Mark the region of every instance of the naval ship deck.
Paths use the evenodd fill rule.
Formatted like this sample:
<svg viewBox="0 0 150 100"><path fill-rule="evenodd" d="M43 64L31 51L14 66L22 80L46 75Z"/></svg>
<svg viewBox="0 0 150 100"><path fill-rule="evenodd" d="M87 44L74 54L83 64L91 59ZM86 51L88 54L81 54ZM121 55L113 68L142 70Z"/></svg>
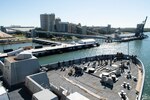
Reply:
<svg viewBox="0 0 150 100"><path fill-rule="evenodd" d="M70 64L66 62L59 62L55 64L54 65L59 65L59 67L54 67L53 68L53 64L48 64L47 68L51 68L47 72L47 77L48 75L50 85L53 85L59 88L60 86L67 90L70 94L71 93L77 92L91 100L136 100L138 95L136 95L142 93L141 88L143 88L142 83L144 79L143 80L143 75L144 75L142 70L143 66L138 63L134 64L134 59L125 59L117 60L113 58L109 57L107 57L111 59L103 59L106 57L100 56L98 57L102 59L97 60L99 59L92 60L84 58L84 61L81 59L74 61L67 61L74 64ZM10 100L31 100L32 96L29 92L27 88L26 88L23 83L19 88L9 90L8 93ZM111 75L114 75L114 71L119 68L120 64L124 64L126 67L121 73L120 77L116 75L116 81L112 84L114 85L105 84L101 81L102 79L101 74L104 72L111 73ZM76 67L81 68L83 69L82 74L75 73L75 69ZM126 99L121 99L121 95L120 94L122 90L126 93ZM124 82L129 83L130 87L130 89L126 88L123 87ZM93 68L95 68L94 72L90 72L90 74L87 69ZM127 75L129 75L129 70L130 72L131 78L127 79ZM70 70L73 70L73 74L69 76ZM87 68L85 71L84 68ZM79 61L78 63L75 61ZM94 58L96 57L91 57ZM129 65L131 66L126 66Z"/></svg>
<svg viewBox="0 0 150 100"><path fill-rule="evenodd" d="M108 60L108 64L98 64L98 61L93 61L82 64L77 64L72 66L68 66L62 67L66 69L64 71L62 68L55 70L51 70L47 72L48 77L51 85L52 84L53 84L58 87L62 87L69 91L70 93L77 92L90 99L91 100L121 100L120 94L121 90L124 90L125 94L126 92L127 100L135 100L137 97L137 92L136 87L138 82L133 79L134 78L128 79L126 78L127 74L128 71L130 70L132 77L136 77L138 81L138 66L132 63L131 61L127 60L120 60L122 61L117 61L110 66L110 62ZM126 69L125 69L123 73L121 73L121 76L117 77L119 79L112 85L114 86L111 86L107 84L102 84L100 81L101 79L99 75L100 74L103 72L108 72L112 69L113 70L114 68L112 67L114 64L114 67L122 62L125 63L130 62L130 68ZM83 75L75 75L69 76L68 74L71 68L72 70L74 66L82 67L87 66L89 67L94 66L94 67L96 70L95 72L90 74L87 71L83 72ZM124 82L129 83L131 88L128 91L128 89L123 87L122 85Z"/></svg>

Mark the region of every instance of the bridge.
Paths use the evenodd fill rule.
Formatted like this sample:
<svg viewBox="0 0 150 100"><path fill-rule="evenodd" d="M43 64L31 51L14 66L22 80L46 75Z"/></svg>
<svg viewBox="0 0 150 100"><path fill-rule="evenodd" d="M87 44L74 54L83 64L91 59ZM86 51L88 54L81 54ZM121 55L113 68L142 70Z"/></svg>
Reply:
<svg viewBox="0 0 150 100"><path fill-rule="evenodd" d="M43 33L48 34L60 36L73 36L86 38L90 38L103 39L107 39L107 36L95 35L89 35L79 34L69 33L59 32L55 32L41 31L35 31L35 33L39 33L39 34Z"/></svg>

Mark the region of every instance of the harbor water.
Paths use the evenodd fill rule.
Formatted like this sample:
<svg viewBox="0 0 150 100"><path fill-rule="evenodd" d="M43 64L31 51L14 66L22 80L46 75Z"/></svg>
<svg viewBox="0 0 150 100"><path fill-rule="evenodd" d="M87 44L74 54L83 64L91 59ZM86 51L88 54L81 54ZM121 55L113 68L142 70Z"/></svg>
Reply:
<svg viewBox="0 0 150 100"><path fill-rule="evenodd" d="M149 59L150 57L150 32L144 33L149 36L149 38L147 38L143 40L137 40L128 42L116 43L106 43L102 40L96 40L98 41L102 44L98 47L87 49L81 50L65 53L54 55L42 57L38 58L41 65L42 64L46 64L60 61L64 61L66 60L80 58L89 56L109 54L114 54L118 52L121 52L127 54L133 55L137 55L138 59L139 57L143 63L145 67L145 73L146 71L145 80L143 94L143 100L150 100L150 59ZM20 44L4 45L6 46L0 45L0 51L2 52L3 49L16 49L20 47L27 46L37 45L39 44L25 43L24 44Z"/></svg>

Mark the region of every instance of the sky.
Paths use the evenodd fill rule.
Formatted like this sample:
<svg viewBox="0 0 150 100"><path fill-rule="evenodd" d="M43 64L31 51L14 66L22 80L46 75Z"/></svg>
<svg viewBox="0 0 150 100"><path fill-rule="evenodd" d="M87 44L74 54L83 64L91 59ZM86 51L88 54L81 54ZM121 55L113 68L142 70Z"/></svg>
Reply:
<svg viewBox="0 0 150 100"><path fill-rule="evenodd" d="M136 24L140 23L145 20L145 17L148 16L150 17L150 0L1 0L0 3L0 26L20 25L23 26L31 26L40 27L40 14L47 13L47 14L54 13L55 13L55 16L60 18L64 22L69 22L74 23L76 24L81 23L81 25L92 26L106 26L110 23L112 27L136 27ZM150 28L150 19L149 17L145 26L146 27Z"/></svg>

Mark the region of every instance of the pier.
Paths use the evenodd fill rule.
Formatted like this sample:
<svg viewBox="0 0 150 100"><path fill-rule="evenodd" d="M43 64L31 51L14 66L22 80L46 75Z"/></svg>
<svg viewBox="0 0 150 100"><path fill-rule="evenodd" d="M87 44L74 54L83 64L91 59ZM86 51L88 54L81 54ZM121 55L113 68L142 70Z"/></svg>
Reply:
<svg viewBox="0 0 150 100"><path fill-rule="evenodd" d="M38 48L38 49L35 48L27 51L32 52L33 55L37 57L49 55L62 53L67 52L78 50L89 48L96 47L94 46L99 46L99 42L98 44L94 39L87 39L83 40L86 42L76 43L63 43L52 41L40 39L33 39L33 42L39 43L45 45L49 45L51 46L46 46Z"/></svg>
<svg viewBox="0 0 150 100"><path fill-rule="evenodd" d="M35 48L31 47L32 48L27 48L25 47L22 49L32 53L34 56L38 57L50 55L63 53L65 52L69 52L77 50L85 49L94 47L99 46L99 43L98 43L94 41L91 42L91 41L86 42L82 43L63 43L52 41L40 39L34 39L33 41L37 43L44 44L42 45L46 44L48 46L35 46ZM14 55L18 53L18 51L16 50L14 51L12 51L4 54L0 54L0 58L3 58L9 55Z"/></svg>
<svg viewBox="0 0 150 100"><path fill-rule="evenodd" d="M53 46L42 47L44 48L34 49L29 50L27 51L32 52L33 55L37 57L49 55L62 53L67 52L78 50L90 48L95 47L100 45L97 43L83 44L75 43L73 44L56 44L55 46L51 45Z"/></svg>

